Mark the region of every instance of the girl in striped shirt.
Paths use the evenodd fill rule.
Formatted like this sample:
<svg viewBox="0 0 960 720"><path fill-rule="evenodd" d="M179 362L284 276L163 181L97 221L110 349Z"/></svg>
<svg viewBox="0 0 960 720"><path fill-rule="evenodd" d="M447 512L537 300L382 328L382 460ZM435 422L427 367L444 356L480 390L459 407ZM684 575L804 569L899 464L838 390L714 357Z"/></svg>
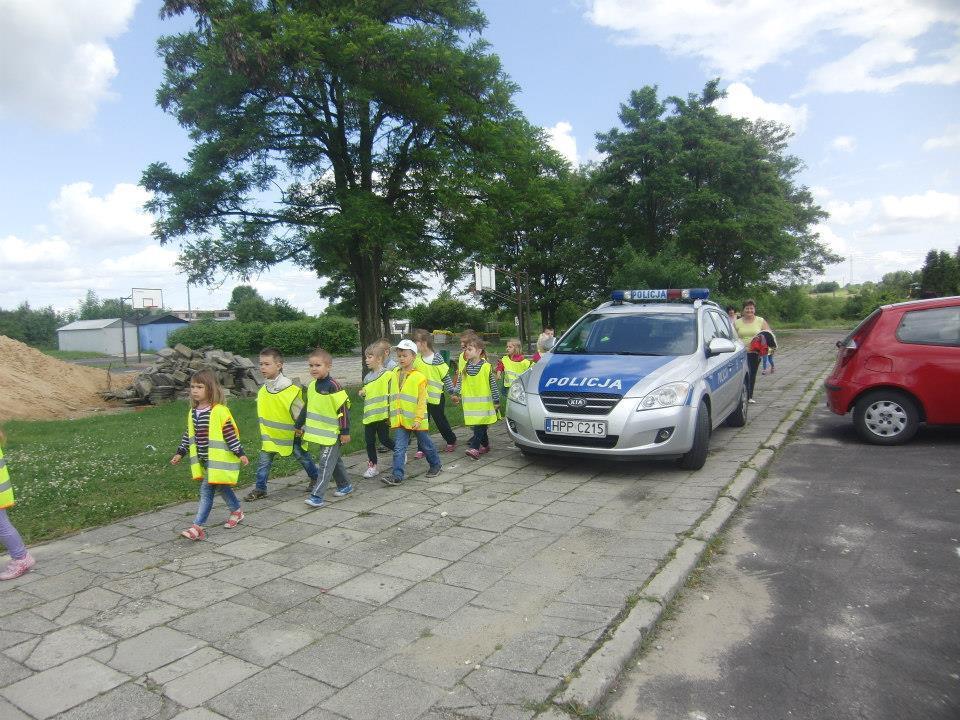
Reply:
<svg viewBox="0 0 960 720"><path fill-rule="evenodd" d="M194 524L180 534L193 541L206 539L204 527L211 511L215 492L219 492L232 512L224 526L233 529L245 517L232 486L236 485L240 464L246 466L249 462L240 443L238 431L231 413L223 403L223 392L214 373L208 369L194 374L190 381L190 397L192 406L188 418L188 428L184 433L177 451L169 462L174 465L178 464L185 456L189 455L194 479L200 481L200 501ZM225 461L223 456L229 457L228 452L236 456L240 462ZM212 434L210 426L212 418L217 423ZM211 446L214 456L211 460Z"/></svg>

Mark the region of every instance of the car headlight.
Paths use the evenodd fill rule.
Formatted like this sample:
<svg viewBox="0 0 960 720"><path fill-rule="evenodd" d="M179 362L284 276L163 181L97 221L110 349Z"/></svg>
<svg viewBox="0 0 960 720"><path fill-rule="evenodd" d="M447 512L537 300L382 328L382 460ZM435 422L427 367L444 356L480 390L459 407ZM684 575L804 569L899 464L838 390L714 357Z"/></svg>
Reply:
<svg viewBox="0 0 960 720"><path fill-rule="evenodd" d="M525 405L527 404L525 391L522 380L518 379L513 382L508 391L508 398L509 402L521 405Z"/></svg>
<svg viewBox="0 0 960 720"><path fill-rule="evenodd" d="M674 382L662 386L651 392L641 399L637 407L636 411L644 411L645 410L679 406L685 403L690 391L690 384L685 382Z"/></svg>

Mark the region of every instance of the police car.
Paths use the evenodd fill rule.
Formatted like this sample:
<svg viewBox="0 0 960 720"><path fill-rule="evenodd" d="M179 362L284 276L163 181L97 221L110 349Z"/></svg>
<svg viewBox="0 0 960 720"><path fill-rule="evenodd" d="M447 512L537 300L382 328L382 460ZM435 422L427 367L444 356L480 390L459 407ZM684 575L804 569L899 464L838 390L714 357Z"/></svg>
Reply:
<svg viewBox="0 0 960 720"><path fill-rule="evenodd" d="M524 454L572 454L627 459L674 455L684 469L699 469L705 464L711 431L724 422L736 427L747 424L747 351L737 337L724 311L709 298L707 289L667 290L668 289L614 291L612 300L581 317L542 360L516 380L509 390L506 419L511 438Z"/></svg>

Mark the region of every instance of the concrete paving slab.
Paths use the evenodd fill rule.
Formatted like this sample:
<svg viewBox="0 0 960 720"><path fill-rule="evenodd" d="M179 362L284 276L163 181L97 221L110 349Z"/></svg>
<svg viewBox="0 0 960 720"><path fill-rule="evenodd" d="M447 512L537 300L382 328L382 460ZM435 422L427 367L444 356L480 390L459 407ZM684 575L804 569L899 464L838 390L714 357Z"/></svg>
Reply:
<svg viewBox="0 0 960 720"><path fill-rule="evenodd" d="M420 614L383 606L340 631L342 635L373 646L386 649L400 649L423 637L430 637L437 620Z"/></svg>
<svg viewBox="0 0 960 720"><path fill-rule="evenodd" d="M212 643L220 641L249 627L268 618L266 613L228 601L223 601L209 606L184 616L169 625L170 627Z"/></svg>
<svg viewBox="0 0 960 720"><path fill-rule="evenodd" d="M158 694L154 693L135 683L129 682L122 685L57 716L57 720L111 720L115 718L125 720L164 720L178 714L179 707L170 700Z"/></svg>
<svg viewBox="0 0 960 720"><path fill-rule="evenodd" d="M337 634L331 634L281 661L281 665L337 688L345 687L361 676L379 665L391 655L390 651L368 645Z"/></svg>
<svg viewBox="0 0 960 720"><path fill-rule="evenodd" d="M44 720L82 703L127 681L127 676L87 657L80 657L69 661L60 666L40 672L0 690L0 694L29 715L39 720Z"/></svg>
<svg viewBox="0 0 960 720"><path fill-rule="evenodd" d="M331 590L332 595L371 604L376 606L385 604L414 585L415 582L375 572L366 572L343 583Z"/></svg>
<svg viewBox="0 0 960 720"><path fill-rule="evenodd" d="M386 718L395 718L399 720L416 718L431 707L440 696L441 692L439 688L384 670L370 672L362 678L323 703L323 707L343 715L351 720L382 720Z"/></svg>
<svg viewBox="0 0 960 720"><path fill-rule="evenodd" d="M101 613L86 621L91 625L120 638L132 637L152 627L170 622L186 613L184 609L153 598L142 598L133 600Z"/></svg>
<svg viewBox="0 0 960 720"><path fill-rule="evenodd" d="M108 665L133 677L138 677L148 672L169 664L194 652L206 645L205 641L167 627L156 627L137 636L117 643L111 650L109 658L104 660Z"/></svg>
<svg viewBox="0 0 960 720"><path fill-rule="evenodd" d="M477 593L471 590L436 582L423 582L416 585L402 595L391 602L391 606L401 609L440 619L447 617L460 607L470 601Z"/></svg>
<svg viewBox="0 0 960 720"><path fill-rule="evenodd" d="M292 720L319 704L333 693L335 689L284 667L276 666L264 670L246 679L241 683L209 701L208 706L223 716L235 720Z"/></svg>
<svg viewBox="0 0 960 720"><path fill-rule="evenodd" d="M403 553L376 567L377 572L398 577L417 582L430 578L450 564L450 561L413 553Z"/></svg>
<svg viewBox="0 0 960 720"><path fill-rule="evenodd" d="M45 670L77 657L85 655L114 642L114 637L93 628L77 624L44 635L37 644L32 643L28 654L23 656L23 664L34 670ZM13 648L7 654L17 649Z"/></svg>
<svg viewBox="0 0 960 720"><path fill-rule="evenodd" d="M258 666L228 655L224 655L163 685L163 694L186 708L197 706L233 687L261 670Z"/></svg>
<svg viewBox="0 0 960 720"><path fill-rule="evenodd" d="M310 630L299 624L285 622L278 618L270 618L215 643L218 648L229 654L260 666L267 667L303 648L322 636L324 629Z"/></svg>

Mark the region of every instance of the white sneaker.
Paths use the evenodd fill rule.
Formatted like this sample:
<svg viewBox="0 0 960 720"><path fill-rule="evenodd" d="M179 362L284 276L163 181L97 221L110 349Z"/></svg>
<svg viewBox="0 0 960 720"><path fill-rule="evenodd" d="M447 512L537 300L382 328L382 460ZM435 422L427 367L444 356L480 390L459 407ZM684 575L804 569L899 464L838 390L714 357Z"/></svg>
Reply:
<svg viewBox="0 0 960 720"><path fill-rule="evenodd" d="M757 403L756 402L753 398L750 398L748 401L748 403L753 404Z"/></svg>
<svg viewBox="0 0 960 720"><path fill-rule="evenodd" d="M367 470L363 474L363 478L372 478L378 475L379 473L378 467L376 463L370 462L368 460L368 466Z"/></svg>

